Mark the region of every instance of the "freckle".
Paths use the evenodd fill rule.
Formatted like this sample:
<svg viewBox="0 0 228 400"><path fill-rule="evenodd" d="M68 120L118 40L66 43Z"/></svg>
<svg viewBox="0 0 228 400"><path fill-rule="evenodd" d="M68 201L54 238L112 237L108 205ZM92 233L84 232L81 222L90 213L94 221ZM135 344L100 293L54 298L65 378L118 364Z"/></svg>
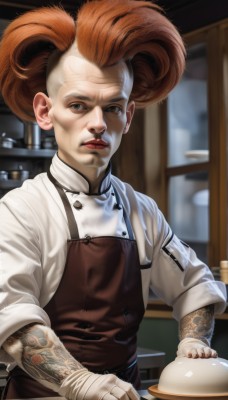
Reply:
<svg viewBox="0 0 228 400"><path fill-rule="evenodd" d="M38 355L34 355L31 360L34 365L38 365L42 363L43 361L43 360L42 356Z"/></svg>

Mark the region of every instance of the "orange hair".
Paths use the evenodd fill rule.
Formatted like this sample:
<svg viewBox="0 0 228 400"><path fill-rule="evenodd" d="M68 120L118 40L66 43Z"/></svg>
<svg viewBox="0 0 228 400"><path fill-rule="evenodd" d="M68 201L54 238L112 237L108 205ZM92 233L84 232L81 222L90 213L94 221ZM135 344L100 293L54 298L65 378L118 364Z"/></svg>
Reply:
<svg viewBox="0 0 228 400"><path fill-rule="evenodd" d="M60 8L56 7L44 8L30 11L16 18L6 29L3 35L0 45L0 91L6 103L9 107L17 116L23 120L35 120L33 109L33 99L35 94L40 91L46 92L46 69L49 56L53 51L56 48L63 52L67 50L72 44L75 39L76 28L73 18Z"/></svg>
<svg viewBox="0 0 228 400"><path fill-rule="evenodd" d="M42 8L28 12L14 20L5 31L0 47L0 89L4 99L14 113L22 119L29 120L34 120L34 116L32 104L34 95L39 91L46 91L46 71L47 61L54 47L63 53L71 46L76 38L79 50L83 56L100 67L108 66L123 60L131 63L134 75L134 82L131 99L135 101L137 107L143 107L151 103L164 99L178 82L183 72L185 65L185 50L183 42L178 32L174 26L162 13L160 7L148 1L128 0L94 0L86 2L80 9L75 22L67 12L57 7Z"/></svg>

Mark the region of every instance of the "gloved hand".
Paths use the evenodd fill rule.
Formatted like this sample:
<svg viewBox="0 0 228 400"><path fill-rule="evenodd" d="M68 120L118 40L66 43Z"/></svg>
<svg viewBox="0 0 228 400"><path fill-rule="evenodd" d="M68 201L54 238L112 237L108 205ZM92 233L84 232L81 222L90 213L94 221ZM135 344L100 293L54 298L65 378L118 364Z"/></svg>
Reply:
<svg viewBox="0 0 228 400"><path fill-rule="evenodd" d="M121 380L112 374L106 374L104 375L92 373L85 368L83 368L75 371L64 380L60 388L59 393L62 396L70 400L114 400L118 399L123 400L139 400L139 395L130 383L125 382Z"/></svg>
<svg viewBox="0 0 228 400"><path fill-rule="evenodd" d="M192 338L185 338L180 342L178 346L177 355L178 357L199 358L215 358L217 357L217 353L216 351L212 349L202 341L198 339Z"/></svg>

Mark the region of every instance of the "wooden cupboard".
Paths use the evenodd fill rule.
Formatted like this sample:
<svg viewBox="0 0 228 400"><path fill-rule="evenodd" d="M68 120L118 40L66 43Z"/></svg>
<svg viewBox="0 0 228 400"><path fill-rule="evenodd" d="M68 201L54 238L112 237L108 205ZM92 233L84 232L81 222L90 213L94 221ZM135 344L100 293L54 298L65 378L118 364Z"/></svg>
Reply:
<svg viewBox="0 0 228 400"><path fill-rule="evenodd" d="M174 231L179 237L188 242L211 267L219 265L220 260L228 258L228 212L227 205L228 187L228 81L228 19L210 26L184 35L188 53L186 70L181 81L168 97L164 103L159 106L160 128L160 171L161 175L160 198L159 204Z"/></svg>

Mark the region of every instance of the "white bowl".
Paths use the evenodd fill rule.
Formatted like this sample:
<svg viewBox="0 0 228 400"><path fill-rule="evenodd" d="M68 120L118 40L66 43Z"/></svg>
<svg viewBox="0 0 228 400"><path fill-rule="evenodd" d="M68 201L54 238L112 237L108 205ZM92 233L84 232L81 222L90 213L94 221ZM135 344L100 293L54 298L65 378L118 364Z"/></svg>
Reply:
<svg viewBox="0 0 228 400"><path fill-rule="evenodd" d="M184 357L177 357L176 359L165 367L161 374L158 385L158 390L161 392L166 392L170 394L198 395L215 394L224 394L228 395L228 360L221 358L215 358L203 359L201 358L195 359Z"/></svg>

